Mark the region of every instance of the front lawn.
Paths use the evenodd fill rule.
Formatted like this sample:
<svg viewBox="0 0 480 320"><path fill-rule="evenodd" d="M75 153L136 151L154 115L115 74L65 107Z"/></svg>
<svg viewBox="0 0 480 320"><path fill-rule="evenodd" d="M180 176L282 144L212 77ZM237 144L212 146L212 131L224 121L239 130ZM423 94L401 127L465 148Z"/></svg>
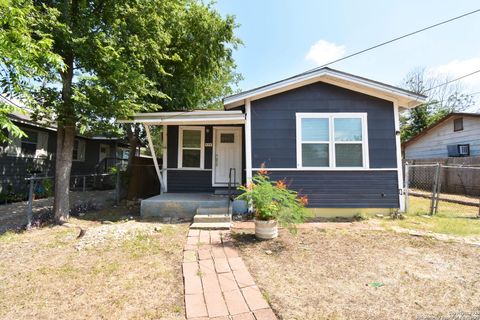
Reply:
<svg viewBox="0 0 480 320"><path fill-rule="evenodd" d="M182 252L188 226L184 224L168 225L155 222L120 221L115 223L103 224L93 221L73 219L73 223L81 225L88 228L84 236L78 240L79 229L54 226L18 234L10 232L0 235L0 319L184 319L183 287L181 266ZM116 212L97 212L99 216L107 217ZM87 218L94 220L94 214L89 214ZM125 210L125 208L118 208L112 211Z"/></svg>
<svg viewBox="0 0 480 320"><path fill-rule="evenodd" d="M444 315L456 311L467 312L480 309L480 248L461 244L442 242L430 239L383 231L356 230L352 228L343 230L303 229L296 236L282 230L279 238L272 241L256 241L252 235L238 233L234 236L235 242L257 283L274 310L281 319L414 319L419 316L434 315Z"/></svg>
<svg viewBox="0 0 480 320"><path fill-rule="evenodd" d="M438 213L432 216L428 216L430 209L430 199L418 197L410 196L410 204L408 213L404 216L407 218L403 220L387 221L384 226L397 225L404 228L430 231L439 233L462 236L480 236L480 219L478 216L479 206L469 206L443 201L439 203Z"/></svg>

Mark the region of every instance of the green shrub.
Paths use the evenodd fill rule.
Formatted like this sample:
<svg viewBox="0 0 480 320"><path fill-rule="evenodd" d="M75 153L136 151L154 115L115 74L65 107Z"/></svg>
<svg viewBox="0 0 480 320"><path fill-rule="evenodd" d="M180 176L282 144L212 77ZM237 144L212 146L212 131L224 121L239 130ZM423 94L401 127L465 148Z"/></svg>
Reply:
<svg viewBox="0 0 480 320"><path fill-rule="evenodd" d="M309 202L307 196L299 196L298 193L287 188L285 181L282 180L271 182L268 176L266 170L262 170L253 177L251 182L245 186L240 186L239 189L244 192L236 198L244 200L252 204L254 209L255 218L259 220L276 220L282 226L286 227L291 231L295 231L295 223L301 223L309 216L309 212L305 209L305 205Z"/></svg>

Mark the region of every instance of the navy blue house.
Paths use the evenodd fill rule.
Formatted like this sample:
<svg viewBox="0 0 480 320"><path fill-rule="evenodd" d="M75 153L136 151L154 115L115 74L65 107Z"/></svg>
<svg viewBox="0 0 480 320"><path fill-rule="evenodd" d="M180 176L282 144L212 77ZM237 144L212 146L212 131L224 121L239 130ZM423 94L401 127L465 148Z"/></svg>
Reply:
<svg viewBox="0 0 480 320"><path fill-rule="evenodd" d="M162 186L162 193L212 193L231 184L246 183L264 164L272 180L285 179L290 187L309 197L309 206L330 215L343 215L345 211L354 214L365 209L381 210L404 209L402 167L399 128L399 112L415 107L423 102L426 97L396 87L328 68L322 68L224 98L224 110L218 111L165 112L136 114L133 121L144 124L148 135L150 125L163 125L163 163L168 164L156 170Z"/></svg>

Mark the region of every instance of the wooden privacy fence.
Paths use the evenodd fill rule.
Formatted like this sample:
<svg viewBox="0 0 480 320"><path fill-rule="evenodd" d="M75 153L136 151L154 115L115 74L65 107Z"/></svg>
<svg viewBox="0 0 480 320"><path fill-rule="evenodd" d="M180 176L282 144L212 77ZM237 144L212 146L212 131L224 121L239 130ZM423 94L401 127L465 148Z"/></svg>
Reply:
<svg viewBox="0 0 480 320"><path fill-rule="evenodd" d="M134 157L129 177L127 177L128 181L127 199L131 200L148 198L149 197L160 194L160 185L157 174L155 170L154 164L152 158L140 157ZM162 168L162 160L157 158L160 168Z"/></svg>

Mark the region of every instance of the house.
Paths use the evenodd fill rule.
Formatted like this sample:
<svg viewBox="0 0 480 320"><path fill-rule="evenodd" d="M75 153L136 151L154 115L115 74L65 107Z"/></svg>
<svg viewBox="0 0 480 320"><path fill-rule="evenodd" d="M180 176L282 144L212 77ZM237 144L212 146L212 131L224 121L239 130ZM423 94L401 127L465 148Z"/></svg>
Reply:
<svg viewBox="0 0 480 320"><path fill-rule="evenodd" d="M144 124L148 138L151 125L163 126L163 168L157 167L157 174L162 186L162 195L142 201L142 215L153 215L192 216L198 207L209 206L207 194L224 194L229 185L245 184L264 164L272 180L285 179L288 185L309 198L309 207L316 208L319 214L332 215L356 214L366 209L385 211L404 208L401 149L399 131L399 112L416 106L424 102L425 97L396 87L329 68L322 68L224 98L224 111L168 112L136 114L132 120L123 121ZM192 197L182 196L186 192ZM202 197L192 195L204 193Z"/></svg>
<svg viewBox="0 0 480 320"><path fill-rule="evenodd" d="M44 176L54 176L56 144L56 126L33 121L28 113L18 113L10 114L11 120L28 135L20 139L11 137L12 142L0 144L0 193L13 192L25 192L27 183L24 179L34 174ZM72 176L107 172L109 168L119 161L128 159L129 148L122 139L102 137L89 137L76 135L73 153Z"/></svg>
<svg viewBox="0 0 480 320"><path fill-rule="evenodd" d="M480 113L451 113L436 122L407 141L403 144L405 159L408 160L431 159L445 159L449 157L467 157L480 156Z"/></svg>

